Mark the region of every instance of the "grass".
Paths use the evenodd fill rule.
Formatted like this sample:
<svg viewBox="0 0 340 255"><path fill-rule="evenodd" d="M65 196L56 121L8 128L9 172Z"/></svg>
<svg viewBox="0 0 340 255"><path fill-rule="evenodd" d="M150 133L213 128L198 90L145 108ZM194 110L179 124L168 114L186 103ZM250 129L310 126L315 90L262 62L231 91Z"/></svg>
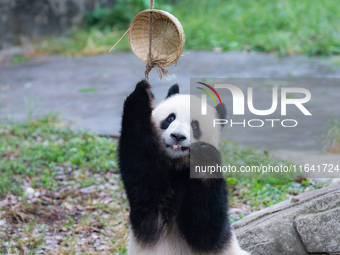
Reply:
<svg viewBox="0 0 340 255"><path fill-rule="evenodd" d="M95 184L95 180L89 177L96 173L104 173L108 171L116 171L117 166L115 141L86 131L72 131L68 124L60 122L54 114L37 120L18 123L5 123L0 126L0 169L0 197L9 194L23 195L22 185L24 180L29 181L34 189L43 188L56 191L65 180L58 181L58 176L66 174L68 176L73 172L77 172L74 181L81 187L86 187ZM227 176L232 190L244 185L250 190L246 192L244 201L252 201L252 206L266 207L286 199L291 195L299 193L309 185L308 181L303 184L301 190L292 190L289 186L296 182L295 177L286 175L281 178L249 178L249 176ZM223 142L221 151L225 164L238 166L245 165L250 166L263 164L264 165L288 165L291 163L271 158L266 151L258 149L241 147L232 142ZM259 196L259 192L264 194Z"/></svg>
<svg viewBox="0 0 340 255"><path fill-rule="evenodd" d="M111 30L111 29L103 31L93 28L87 30L77 28L73 33L70 38L60 37L49 37L45 38L42 42L38 43L39 47L39 51L43 53L48 53L64 55L71 56L88 55L92 55L102 53L107 53L114 43L120 39L124 32L120 30ZM125 51L130 49L127 36L116 46L115 50L120 51Z"/></svg>
<svg viewBox="0 0 340 255"><path fill-rule="evenodd" d="M81 93L90 93L97 92L97 89L92 87L87 87L89 88L84 88L77 90Z"/></svg>
<svg viewBox="0 0 340 255"><path fill-rule="evenodd" d="M12 66L15 66L26 62L30 60L30 58L26 56L18 54L15 54L12 58L10 63L11 63Z"/></svg>
<svg viewBox="0 0 340 255"><path fill-rule="evenodd" d="M212 1L196 1L193 6L189 0L179 1L178 5L174 6L173 12L181 21L186 32L186 47L190 49L201 50L211 49L214 47L219 47L226 51L233 50L248 50L270 52L277 52L282 55L291 54L323 55L340 54L340 7L335 0L326 1L310 0L303 0L299 1L289 0L273 1L261 0L257 1L239 0L231 0L226 2L222 0ZM187 15L188 6L191 6L190 11L191 15Z"/></svg>
<svg viewBox="0 0 340 255"><path fill-rule="evenodd" d="M283 161L285 160L275 159L270 157L267 151L261 149L251 148L246 148L238 145L234 142L222 141L220 147L220 151L222 154L223 161L223 165L228 165L235 166L237 170L242 166L260 166L262 165L267 166L271 165L272 166L278 166L282 165L285 166L290 166L291 162ZM263 178L267 176L271 176L270 174L266 175L257 175L253 176L252 174L243 173L240 175L234 174L235 177L243 177L245 176L259 178ZM291 179L297 177L290 175L286 174L282 175L275 173L275 177L287 179L287 177Z"/></svg>
<svg viewBox="0 0 340 255"><path fill-rule="evenodd" d="M98 135L83 131L71 131L67 124L59 123L56 116L48 116L36 121L30 121L21 123L3 124L0 128L0 169L0 196L8 193L19 194L23 193L21 186L24 179L28 179L31 183L33 188L38 188L42 187L53 190L58 189L59 183L55 180L57 175L67 173L74 170L80 169L78 181L83 186L90 186L94 181L86 177L86 173L95 173L115 170L117 166L115 156L116 144L108 139L99 137ZM65 124L65 128L60 126Z"/></svg>
<svg viewBox="0 0 340 255"><path fill-rule="evenodd" d="M73 131L68 124L62 123L55 114L40 119L16 123L0 122L0 254L107 254L126 255L128 229L128 203L117 171L116 150L116 141L85 131ZM309 180L302 179L298 180L291 177L283 178L233 178L229 176L226 179L229 184L230 196L230 204L232 208L241 208L241 213L230 213L231 221L237 221L249 213L282 201L302 192L322 187ZM223 158L233 165L281 164L289 163L271 159L266 152L258 149L243 148L234 143L224 142L222 153ZM27 187L33 187L33 193L27 193Z"/></svg>
<svg viewBox="0 0 340 255"><path fill-rule="evenodd" d="M327 148L329 152L334 153L340 153L340 120L335 119L331 122L329 130L327 134L328 139Z"/></svg>
<svg viewBox="0 0 340 255"><path fill-rule="evenodd" d="M313 181L297 175L284 173L285 174L276 173L271 175L245 174L238 175L236 174L228 174L226 177L231 194L230 201L232 207L241 208L249 212L256 211L270 206L289 199L294 196L307 191L320 188L325 184L317 184ZM223 165L229 165L236 166L237 170L242 166L258 166L262 165L267 166L290 166L291 163L283 160L271 158L267 151L254 148L247 148L240 146L233 142L223 141L220 149L222 156ZM231 214L231 221L237 221L245 215L235 215Z"/></svg>
<svg viewBox="0 0 340 255"><path fill-rule="evenodd" d="M122 255L126 254L128 226L128 204L117 172L116 155L116 141L84 131L72 131L69 125L62 122L55 116L47 116L41 119L17 123L1 122L0 127L0 254L111 254ZM27 193L28 187L32 187L31 192Z"/></svg>
<svg viewBox="0 0 340 255"><path fill-rule="evenodd" d="M156 1L155 8L162 9L169 11L179 19L183 26L186 38L186 50L212 50L217 47L225 51L237 50L242 51L275 52L281 55L294 54L317 55L327 55L340 54L340 6L337 0L320 1L316 0L303 0L299 1L291 0L272 1L262 0L255 1L245 0L233 0L225 1L221 0L207 1L200 0L196 1L182 0L184 1L174 1L172 5L165 1ZM142 1L118 1L118 5L111 10L97 10L88 16L87 24L91 29L77 29L69 39L51 39L44 42L41 48L44 52L72 55L94 54L108 51L126 30L130 21L137 12L147 7L145 3L131 6L132 2L144 2ZM129 46L126 38L118 44L116 50L128 50ZM118 15L122 10L129 14L122 17Z"/></svg>

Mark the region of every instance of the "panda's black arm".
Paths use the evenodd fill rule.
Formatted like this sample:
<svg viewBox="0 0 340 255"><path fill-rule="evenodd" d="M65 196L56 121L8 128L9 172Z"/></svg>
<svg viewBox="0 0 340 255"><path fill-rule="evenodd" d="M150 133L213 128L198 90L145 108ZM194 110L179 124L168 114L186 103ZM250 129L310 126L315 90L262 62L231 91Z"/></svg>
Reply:
<svg viewBox="0 0 340 255"><path fill-rule="evenodd" d="M177 220L179 228L187 241L193 248L203 251L218 251L223 249L228 241L231 237L231 232L227 214L227 187L222 175L218 176L214 175L215 178L187 178L187 190L181 203L180 209ZM205 165L216 166L216 164L221 164L221 158L219 152L211 145L200 142L191 145L190 149L191 165Z"/></svg>
<svg viewBox="0 0 340 255"><path fill-rule="evenodd" d="M124 104L121 135L118 150L120 170L131 208L130 215L131 224L137 239L145 243L149 243L156 240L159 229L157 220L159 213L159 205L168 188L166 173L166 169L160 169L160 165L164 166L163 157L160 152L156 131L151 119L153 97L150 91L150 85L145 81L141 81L136 86L135 90L129 95Z"/></svg>

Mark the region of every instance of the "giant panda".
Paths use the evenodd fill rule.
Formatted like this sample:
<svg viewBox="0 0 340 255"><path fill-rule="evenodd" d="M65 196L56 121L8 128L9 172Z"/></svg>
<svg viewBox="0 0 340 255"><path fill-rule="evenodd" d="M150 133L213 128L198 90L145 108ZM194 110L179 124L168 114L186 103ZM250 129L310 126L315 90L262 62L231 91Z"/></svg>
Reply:
<svg viewBox="0 0 340 255"><path fill-rule="evenodd" d="M240 248L229 224L227 210L227 190L224 178L190 178L189 156L195 151L196 157L205 157L207 151L213 156L208 159L213 163L220 163L220 155L216 149L218 141L219 132L212 132L198 119L190 115L190 95L179 94L179 85L173 85L169 90L165 100L154 108L153 103L154 98L147 81L143 80L136 85L135 89L127 98L124 103L121 132L118 146L119 164L121 175L130 205L130 231L128 249L128 255L250 255ZM217 108L209 107L210 111L216 111L216 115L220 118L225 119L226 111L220 104Z"/></svg>

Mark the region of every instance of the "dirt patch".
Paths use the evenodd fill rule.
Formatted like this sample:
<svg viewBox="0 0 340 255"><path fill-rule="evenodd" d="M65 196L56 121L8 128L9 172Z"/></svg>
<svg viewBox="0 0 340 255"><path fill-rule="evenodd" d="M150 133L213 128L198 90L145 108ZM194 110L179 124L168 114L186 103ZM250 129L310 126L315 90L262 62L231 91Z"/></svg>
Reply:
<svg viewBox="0 0 340 255"><path fill-rule="evenodd" d="M128 207L125 195L116 173L101 173L111 181L100 185L75 188L67 185L56 191L26 187L25 192L26 197L7 195L0 203L0 254L80 254L86 252L90 254L124 254L126 245L128 229Z"/></svg>

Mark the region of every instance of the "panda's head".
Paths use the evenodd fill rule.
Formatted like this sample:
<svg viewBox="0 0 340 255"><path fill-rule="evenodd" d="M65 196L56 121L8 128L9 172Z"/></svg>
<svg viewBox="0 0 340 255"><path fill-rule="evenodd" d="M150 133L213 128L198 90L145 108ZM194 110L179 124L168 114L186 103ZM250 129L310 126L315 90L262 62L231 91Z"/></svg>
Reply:
<svg viewBox="0 0 340 255"><path fill-rule="evenodd" d="M214 128L212 124L214 118L225 119L226 115L226 110L224 106L218 105L218 107L214 108L210 106L207 107L207 115L203 117L200 113L200 110L190 111L190 107L195 107L195 109L200 109L201 99L195 96L192 96L188 94L179 94L179 88L177 84L169 89L166 99L159 104L153 111L152 115L155 123L159 130L161 141L167 155L172 159L188 158L190 150L189 149L191 144L199 141L211 144L217 148L221 129L221 126Z"/></svg>

